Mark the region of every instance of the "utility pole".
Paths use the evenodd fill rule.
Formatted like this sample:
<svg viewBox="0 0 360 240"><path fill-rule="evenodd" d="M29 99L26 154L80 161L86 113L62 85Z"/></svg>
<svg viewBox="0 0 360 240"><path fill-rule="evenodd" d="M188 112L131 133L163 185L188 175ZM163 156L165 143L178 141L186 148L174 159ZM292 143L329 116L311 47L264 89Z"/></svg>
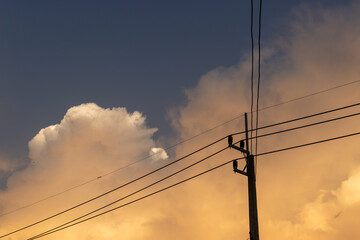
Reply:
<svg viewBox="0 0 360 240"><path fill-rule="evenodd" d="M233 169L235 173L239 173L244 175L248 177L248 191L249 213L250 236L250 240L259 240L258 219L257 206L256 185L256 181L254 163L254 156L250 152L249 146L248 129L247 113L245 113L245 135L246 149L244 149L244 144L245 146L244 140L240 140L240 146L233 145L233 138L231 134L228 138L229 147L233 148L241 152L245 155L246 160L246 164L243 170L238 169L238 165L236 160L234 160L233 165Z"/></svg>

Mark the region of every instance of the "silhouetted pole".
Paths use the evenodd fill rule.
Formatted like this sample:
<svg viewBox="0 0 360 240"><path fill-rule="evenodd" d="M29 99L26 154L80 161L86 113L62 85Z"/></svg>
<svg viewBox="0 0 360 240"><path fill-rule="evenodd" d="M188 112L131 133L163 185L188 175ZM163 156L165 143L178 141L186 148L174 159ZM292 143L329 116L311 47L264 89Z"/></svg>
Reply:
<svg viewBox="0 0 360 240"><path fill-rule="evenodd" d="M229 146L240 151L245 154L246 158L246 165L243 170L237 169L237 162L235 159L233 163L234 172L242 174L248 176L248 191L249 213L250 239L251 240L259 240L258 219L257 206L256 185L256 181L254 163L254 156L250 153L249 149L248 128L247 113L245 113L245 133L246 149L244 149L244 145L245 145L243 141L240 142L240 147L233 145L233 139L231 135L228 137ZM246 173L245 171L246 168Z"/></svg>
<svg viewBox="0 0 360 240"><path fill-rule="evenodd" d="M248 139L248 124L247 113L245 113L245 128L247 153L246 156L247 162L248 184L248 190L249 210L249 214L250 236L250 240L259 240L258 220L257 205L256 185L256 181L254 163L254 156L250 153Z"/></svg>

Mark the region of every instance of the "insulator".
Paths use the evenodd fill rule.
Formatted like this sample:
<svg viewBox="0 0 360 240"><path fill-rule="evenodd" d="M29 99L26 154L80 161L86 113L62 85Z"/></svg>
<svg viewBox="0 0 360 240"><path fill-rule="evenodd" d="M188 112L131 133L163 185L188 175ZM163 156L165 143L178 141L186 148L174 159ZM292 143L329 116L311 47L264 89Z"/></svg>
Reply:
<svg viewBox="0 0 360 240"><path fill-rule="evenodd" d="M228 137L228 142L229 146L233 144L233 137L234 136L230 135Z"/></svg>
<svg viewBox="0 0 360 240"><path fill-rule="evenodd" d="M240 148L243 149L244 149L245 145L244 140L241 140L240 143Z"/></svg>
<svg viewBox="0 0 360 240"><path fill-rule="evenodd" d="M234 171L238 169L238 164L237 160L233 160L233 167Z"/></svg>

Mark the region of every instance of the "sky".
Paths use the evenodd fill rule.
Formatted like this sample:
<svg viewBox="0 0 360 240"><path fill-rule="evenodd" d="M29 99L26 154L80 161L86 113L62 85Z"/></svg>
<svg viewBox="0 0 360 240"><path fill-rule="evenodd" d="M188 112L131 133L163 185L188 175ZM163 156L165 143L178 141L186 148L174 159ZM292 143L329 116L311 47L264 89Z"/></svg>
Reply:
<svg viewBox="0 0 360 240"><path fill-rule="evenodd" d="M249 3L242 3L238 1L183 1L175 3L166 1L140 2L127 1L103 3L91 1L63 1L59 2L45 1L1 1L0 28L2 33L0 38L1 84L0 151L9 157L27 157L27 143L41 128L58 122L70 107L89 102L94 102L103 107L125 107L131 111L139 110L146 115L150 126L159 128L160 135L167 135L171 128L166 117L169 109L185 103L184 90L195 86L200 77L209 71L220 66L228 67L238 63L250 49L249 26ZM264 1L263 40L270 39L283 32L283 20L291 17L290 11L302 1L290 1L268 2ZM337 1L319 1L319 4L338 5Z"/></svg>
<svg viewBox="0 0 360 240"><path fill-rule="evenodd" d="M0 6L0 199L0 231L1 235L46 217L113 188L155 169L226 135L243 130L244 120L239 118L174 148L166 149L174 143L188 139L249 110L250 104L251 43L250 38L250 1L199 1L195 2L143 1L102 2L98 1L1 1ZM360 238L360 233L355 220L360 212L360 163L359 136L306 148L260 157L257 161L257 177L260 239L329 239ZM264 1L262 20L262 80L260 96L260 109L360 79L358 64L360 59L360 5L354 1L299 1ZM248 239L247 185L245 177L234 173L229 165L176 188L75 227L54 234L44 239L206 239ZM260 112L260 126L359 102L359 82ZM259 139L259 153L360 131L355 117L315 127ZM7 237L3 239L25 239L105 204L177 170L227 145L225 141L185 161L170 167L87 206ZM239 156L238 152L229 149L220 155L172 178L151 190L159 189ZM302 124L358 112L357 108L302 122ZM85 185L15 212L10 212L86 182ZM300 125L278 126L274 131ZM149 154L153 156L133 164Z"/></svg>

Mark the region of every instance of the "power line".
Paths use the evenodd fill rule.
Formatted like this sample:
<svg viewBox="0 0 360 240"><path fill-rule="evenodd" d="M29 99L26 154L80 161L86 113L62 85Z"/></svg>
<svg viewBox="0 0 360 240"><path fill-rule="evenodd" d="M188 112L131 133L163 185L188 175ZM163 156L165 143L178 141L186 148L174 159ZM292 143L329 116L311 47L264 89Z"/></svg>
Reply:
<svg viewBox="0 0 360 240"><path fill-rule="evenodd" d="M172 177L196 165L228 149L228 147L226 147L198 161L171 174L142 188L127 195L110 203L103 206L94 210L74 219L54 228L47 231L44 233L51 232L56 229L60 228L78 220L90 215L101 210L110 206L116 203L134 195L147 189L153 186L162 182L167 179Z"/></svg>
<svg viewBox="0 0 360 240"><path fill-rule="evenodd" d="M0 217L10 214L37 204L70 191L83 186L107 176L124 169L142 161L160 153L156 153L151 155L146 156L136 161L107 173L82 183L69 188L57 193L41 199L32 203L23 206L5 213L0 214ZM340 88L353 84L360 82L360 80L353 81L330 88L316 92L300 97L276 104L259 109L259 111L267 110L268 109L279 106L296 101L300 100L320 94ZM187 142L207 133L212 131L233 121L239 119L243 117L243 115L238 115L238 116L223 122L195 135L191 137L181 141L164 149L166 151L186 142Z"/></svg>
<svg viewBox="0 0 360 240"><path fill-rule="evenodd" d="M255 155L257 154L258 146L258 140L257 135L258 137L258 133L259 115L259 107L260 89L261 69L261 30L262 10L262 0L260 0L259 12L258 35L258 77L257 92L256 111L256 126L255 137L256 135L255 144ZM257 157L255 157L255 167L257 164Z"/></svg>
<svg viewBox="0 0 360 240"><path fill-rule="evenodd" d="M359 103L357 103L340 107L325 111L300 117L289 120L284 121L268 125L252 130L252 131L256 130L260 130L276 126L293 122L309 118L326 114L342 110L360 105L360 101ZM246 131L242 131L232 134L233 135L237 135L242 134Z"/></svg>
<svg viewBox="0 0 360 240"><path fill-rule="evenodd" d="M0 217L4 216L35 205L42 202L47 200L65 193L75 189L83 186L107 176L124 169L127 168L153 156L160 154L160 152L156 152L158 153L151 154L141 158L131 163L111 171L82 183L69 188L62 191L49 196L36 201L18 208L4 213L0 214ZM164 149L164 151L168 150L182 143L183 142L180 142L176 144Z"/></svg>
<svg viewBox="0 0 360 240"><path fill-rule="evenodd" d="M300 97L295 98L282 102L272 105L264 107L259 109L259 112L276 107L307 98L331 91L337 89L354 84L360 82L360 79L353 81L349 82L326 89L308 94ZM234 117L212 127L195 135L176 144L170 147L171 148L184 143L188 141L192 140L198 137L214 130L236 120L240 119L244 117L243 114ZM262 129L263 128L258 128L258 130ZM167 150L168 148L164 149Z"/></svg>
<svg viewBox="0 0 360 240"><path fill-rule="evenodd" d="M51 219L65 213L84 205L102 197L131 184L144 178L159 171L176 163L186 158L207 148L223 140L228 137L223 137L201 148L171 162L165 165L147 173L139 177L119 186L108 191L102 194L96 196L88 200L62 211L45 218L36 222L18 229L4 235L0 236L0 238L7 236L26 229L41 223Z"/></svg>
<svg viewBox="0 0 360 240"><path fill-rule="evenodd" d="M25 229L60 215L97 199L132 183L142 178L151 174L155 171L148 173L148 175L144 175L139 178L122 185L107 192L77 205L73 207L41 220L33 224L24 227L2 236L0 237L4 237ZM360 113L352 114L323 121L318 122L305 125L283 130L262 135L257 137L263 137L277 134L307 127L321 124L350 117L355 116L360 114ZM228 148L223 148L217 152L191 165L190 166L191 167L223 151ZM92 212L79 218L83 218L83 217L93 213L111 205L119 201L119 200L111 203ZM202 150L210 145L217 143L218 142L214 142L196 151L197 152ZM121 199L122 200L133 195L139 192L139 190ZM189 168L187 167L175 173L174 175L179 173ZM172 176L171 175L157 182L158 183ZM144 190L151 186L155 185L151 183L151 185L144 188L140 191ZM274 126L274 124L262 127L263 129L270 126ZM225 137L223 137L217 141L222 141ZM193 154L192 152L186 156L184 158ZM296 121L294 120L289 120L284 122ZM158 170L166 167L166 164L162 168L156 169ZM283 124L283 122L275 124ZM236 135L240 133L236 133L232 135ZM175 163L175 161L167 165ZM329 111L334 111L334 109L333 109ZM78 218L72 221L78 220ZM177 159L180 160L182 159Z"/></svg>
<svg viewBox="0 0 360 240"><path fill-rule="evenodd" d="M289 150L295 149L299 148L313 145L317 144L331 141L341 139L358 135L360 135L360 132L357 132L353 133L336 137L326 139L317 141L304 144L294 146L281 149L271 151L263 153L258 154L258 156L261 156L276 153Z"/></svg>
<svg viewBox="0 0 360 240"><path fill-rule="evenodd" d="M287 129L278 131L265 134L257 136L257 138L265 137L273 135L287 132L304 128L312 126L318 125L335 121L340 120L347 118L356 116L360 115L360 113L353 113L355 114L351 114L339 117L326 120L313 123L300 126Z"/></svg>
<svg viewBox="0 0 360 240"><path fill-rule="evenodd" d="M339 117L326 120L309 124L279 131L273 132L258 136L259 138L273 135L286 132L295 130L307 127L313 126L330 122L347 118L355 116L360 115L360 113L354 113L356 114L351 114ZM209 156L179 171L172 175L168 176L161 180L142 189L133 193L107 205L100 208L80 217L73 220L70 223L80 219L93 213L103 209L113 204L133 195L154 185L166 179L195 165L207 159L208 158L214 156L212 155ZM219 150L219 152L220 152L225 150L226 148ZM68 223L65 224L58 227L58 228L68 224ZM218 152L214 154L214 155L218 153Z"/></svg>
<svg viewBox="0 0 360 240"><path fill-rule="evenodd" d="M68 225L62 228L57 229L51 232L43 233L37 235L28 239L29 240L31 240L43 237L50 234L60 231L73 226L90 220L113 211L124 207L132 204L139 201L169 189L188 181L193 179L210 172L228 164L234 161L235 160L240 160L245 158L237 158L232 160L231 160L205 171L188 178L178 182L169 186L156 191L139 198L119 206L93 216L82 220L77 222L70 225Z"/></svg>
<svg viewBox="0 0 360 240"><path fill-rule="evenodd" d="M209 169L205 171L183 180L154 192L119 206L93 216L63 227L50 232L48 231L37 235L28 239L31 240L43 237L76 225L90 220L113 211L129 205L149 197L159 193L176 186L180 184L195 178L224 166L236 160L245 159L243 158L236 158L238 159L231 160ZM358 135L360 135L360 132L355 132L350 134L349 134L317 141L299 145L294 146L275 150L258 154L257 156L261 156L280 152L309 146L314 145L321 143L337 140Z"/></svg>
<svg viewBox="0 0 360 240"><path fill-rule="evenodd" d="M309 94L296 98L292 99L282 102L272 105L265 107L259 109L259 112L272 108L287 104L293 102L304 99L310 97L314 96L327 92L340 88L353 84L358 83L360 82L360 80L355 80L357 81L354 81L343 84L316 92ZM214 126L196 135L196 137L197 137L202 135L215 129L225 125L231 122L244 117L243 115L238 115L224 122ZM262 128L258 128L259 131ZM195 137L190 138L192 139L195 138Z"/></svg>
<svg viewBox="0 0 360 240"><path fill-rule="evenodd" d="M337 108L322 112L305 116L303 117L293 119L277 123L268 125L255 129L251 131L258 130L259 130L276 126L305 119L308 118L325 114L353 107L360 105L360 103L356 103L354 104L353 104ZM178 160L181 160L206 148L223 140L226 137L224 137L194 152L189 154ZM76 208L89 202L87 201L82 203L74 207ZM243 134L245 132L244 131L232 134L233 135ZM99 196L89 200L90 201L92 201L102 196ZM68 210L64 210L64 213L71 210L72 209L66 209ZM175 162L169 163L169 165L173 164L177 161L173 161ZM59 194L51 196L51 197L59 195L62 193L59 193ZM40 202L39 200L38 202L31 204L33 205ZM142 176L139 180L146 176ZM118 189L122 187L125 187L121 185ZM50 216L50 218L56 217L54 216ZM166 165L165 164L164 168L168 166ZM112 189L109 193L113 191ZM136 179L133 181L137 181ZM51 198L49 197L48 197L47 199ZM85 182L83 185L86 184ZM24 208L23 206L21 209ZM15 209L13 212L16 211ZM42 201L46 200L44 199ZM106 192L105 195L107 194Z"/></svg>
<svg viewBox="0 0 360 240"><path fill-rule="evenodd" d="M55 194L51 195L36 201L26 205L24 205L20 207L9 211L4 213L0 214L0 217L2 217L16 212L24 209L35 205L52 198L63 194L74 189L81 187L97 180L101 178L102 177L97 177L99 178L92 179L75 186L72 187L64 190Z"/></svg>
<svg viewBox="0 0 360 240"><path fill-rule="evenodd" d="M213 154L210 155L174 173L162 179L139 190L111 203L106 205L91 212L73 220L71 222L75 221L107 207L116 203L133 195L144 190L173 176L185 170L198 164L215 155L227 149L227 147L222 149L221 149ZM278 131L261 135L258 136L258 138L263 137L274 135L281 133L287 132L304 128L317 125L331 122L343 119L360 115L360 113L353 113L355 114L351 114L326 120L313 123L300 126L283 130Z"/></svg>
<svg viewBox="0 0 360 240"><path fill-rule="evenodd" d="M168 164L151 172L118 187L95 197L63 211L48 217L37 222L24 227L9 233L0 237L1 238L23 230L53 218L74 209L86 204L119 189L139 180L164 168L173 164L200 151L204 149L225 139L227 137L224 137L199 149L187 155ZM292 122L300 120L311 117L317 116L328 113L333 112L360 105L360 102L355 104L349 105L326 111L301 117L265 126L258 128L255 130L263 129L276 126L283 124ZM263 135L258 137L263 137L293 130L315 125L323 123L337 120L357 115L359 114L350 114L352 115L345 116L316 123L311 124L290 129L280 131ZM245 132L238 132L231 135L235 135L242 134Z"/></svg>
<svg viewBox="0 0 360 240"><path fill-rule="evenodd" d="M72 190L83 186L107 176L124 169L127 168L153 156L160 154L159 152L157 153L151 154L141 158L131 163L111 171L97 177L89 180L80 184L64 190L55 194L49 196L41 199L13 210L0 214L0 217L13 213L26 208L30 207L47 200L65 193ZM186 142L191 140L199 136L204 134L209 131L214 130L212 129L208 129L207 131L203 132L200 134L195 135L185 140L179 142L166 148L164 148L164 152ZM223 140L224 139L220 139L219 141ZM211 143L210 146L213 145ZM213 143L217 143L217 141L216 142Z"/></svg>
<svg viewBox="0 0 360 240"><path fill-rule="evenodd" d="M310 97L318 95L324 93L340 88L353 84L358 83L360 82L360 79L354 81L348 82L344 84L339 85L326 89L316 92L312 93L296 98L292 99L276 104L272 105L259 109L259 111L267 110L268 109L279 106L296 101L304 99Z"/></svg>
<svg viewBox="0 0 360 240"><path fill-rule="evenodd" d="M253 129L253 98L254 100L253 88L254 70L254 43L253 24L253 18L254 13L253 0L251 0L251 107L250 116L251 127L249 128ZM250 134L252 140L253 132L253 131L251 131ZM252 141L249 143L251 144L250 148L252 151Z"/></svg>

